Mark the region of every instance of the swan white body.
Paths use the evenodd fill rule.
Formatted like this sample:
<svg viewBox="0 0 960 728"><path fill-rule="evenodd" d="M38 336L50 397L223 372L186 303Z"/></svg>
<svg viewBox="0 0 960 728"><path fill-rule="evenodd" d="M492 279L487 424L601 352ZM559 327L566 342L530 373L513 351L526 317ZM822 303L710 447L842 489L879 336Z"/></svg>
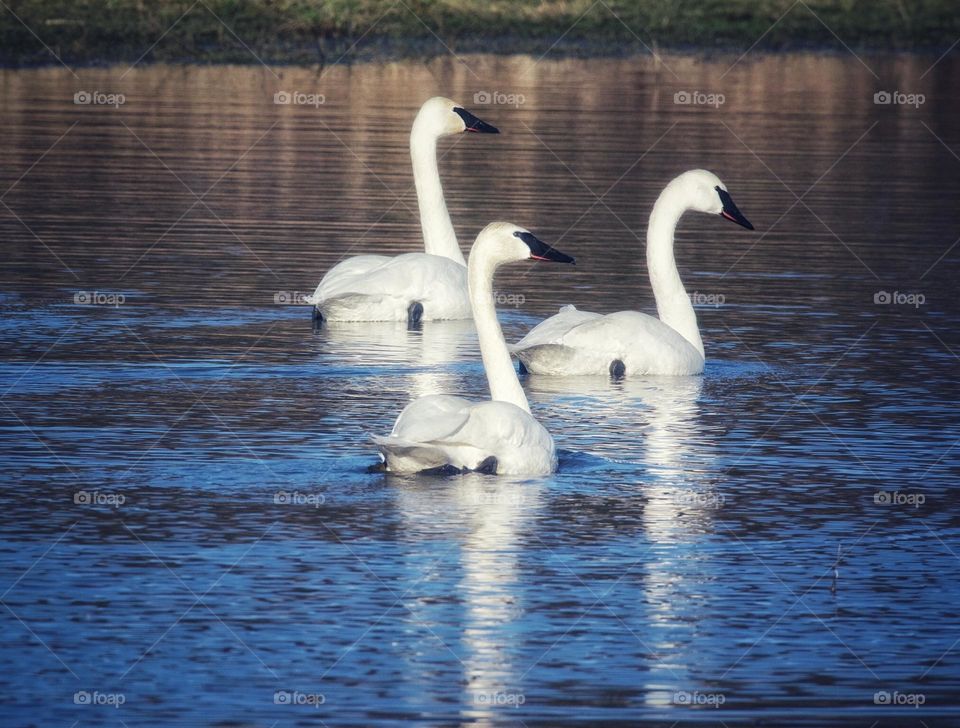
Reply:
<svg viewBox="0 0 960 728"><path fill-rule="evenodd" d="M440 137L470 131L497 133L496 128L480 120L449 99L435 97L424 103L415 119L410 138L410 149L425 249L425 253L413 253L396 256L364 255L345 260L328 271L309 300L321 318L328 321L389 321L459 319L470 318L471 312L467 288L466 266L446 206L437 168L436 145Z"/></svg>
<svg viewBox="0 0 960 728"><path fill-rule="evenodd" d="M533 258L569 262L573 259L549 248L526 230L507 223L491 223L480 233L471 252L468 273L470 299L483 362L493 400L477 403L452 395L431 395L417 399L402 411L388 437L373 437L389 472L408 473L451 467L457 470L471 470L510 475L537 475L554 472L557 464L554 442L547 430L532 416L526 397L515 372L496 314L493 287L494 272L503 263Z"/></svg>
<svg viewBox="0 0 960 728"><path fill-rule="evenodd" d="M703 373L705 354L694 309L681 281L674 257L674 231L681 217L688 209L719 214L750 229L754 229L735 206L722 182L706 170L691 170L669 182L654 205L647 231L647 262L651 283L656 300L659 318L635 311L623 311L606 315L577 310L573 305L561 308L559 313L540 323L510 349L530 373L556 376L579 375L693 375Z"/></svg>
<svg viewBox="0 0 960 728"><path fill-rule="evenodd" d="M396 256L364 255L348 259L330 270L318 286L312 299L324 320L336 322L379 321L409 321L411 306L418 302L422 307L421 320L466 319L471 315L467 286L466 266L444 257L425 253L409 253Z"/></svg>

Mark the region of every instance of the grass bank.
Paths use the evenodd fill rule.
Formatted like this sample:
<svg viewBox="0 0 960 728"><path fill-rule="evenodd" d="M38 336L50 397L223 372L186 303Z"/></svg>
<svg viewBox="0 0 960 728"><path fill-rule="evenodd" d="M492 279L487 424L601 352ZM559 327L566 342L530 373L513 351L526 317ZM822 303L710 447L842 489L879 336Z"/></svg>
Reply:
<svg viewBox="0 0 960 728"><path fill-rule="evenodd" d="M251 50L269 63L324 63L362 59L440 54L448 47L459 52L542 53L600 55L632 52L650 47L744 50L756 42L762 49L843 48L947 50L960 36L960 13L955 0L197 0L7 0L0 7L0 64L9 65L56 63L54 53L70 64L142 60L147 61L251 62Z"/></svg>

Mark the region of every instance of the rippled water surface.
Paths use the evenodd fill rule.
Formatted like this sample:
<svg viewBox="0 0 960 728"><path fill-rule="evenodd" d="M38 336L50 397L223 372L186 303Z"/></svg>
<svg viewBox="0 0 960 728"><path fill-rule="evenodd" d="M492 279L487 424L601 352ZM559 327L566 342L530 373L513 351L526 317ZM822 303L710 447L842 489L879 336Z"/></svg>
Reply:
<svg viewBox="0 0 960 728"><path fill-rule="evenodd" d="M0 71L0 286L0 525L0 691L9 725L354 725L419 723L534 726L558 724L948 726L960 725L958 314L960 132L955 53L927 71L934 59L799 55L716 59L542 60L489 57L313 69L161 67ZM628 380L526 378L531 407L562 448L558 474L522 481L484 476L399 478L375 472L369 433L384 433L410 398L435 391L487 396L472 323L342 326L313 331L308 309L294 303L347 253L414 251L420 239L406 139L422 100L438 93L455 98L504 132L441 141L441 174L461 245L493 218L523 224L578 259L577 267L519 266L500 275L501 319L510 340L566 302L591 310L653 309L642 244L649 209L664 183L686 168L705 167L722 177L756 233L699 214L683 218L676 253L688 291L695 292L708 361L703 377ZM873 104L882 89L925 94L922 106ZM73 104L76 91L125 94L120 107ZM277 91L323 94L322 106L273 104ZM676 92L723 93L719 106L674 103ZM514 104L483 104L479 92L514 94Z"/></svg>

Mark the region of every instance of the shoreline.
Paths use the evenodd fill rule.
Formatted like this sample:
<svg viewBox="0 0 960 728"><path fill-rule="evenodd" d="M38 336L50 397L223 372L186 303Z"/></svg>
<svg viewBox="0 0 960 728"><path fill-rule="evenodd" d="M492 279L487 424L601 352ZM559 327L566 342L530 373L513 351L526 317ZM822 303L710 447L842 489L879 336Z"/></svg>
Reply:
<svg viewBox="0 0 960 728"><path fill-rule="evenodd" d="M679 53L688 55L741 54L748 52L824 52L945 54L960 45L960 16L952 0L928 0L920 7L907 7L899 0L874 0L868 3L833 0L701 0L696 5L664 4L658 0L517 0L507 3L488 0L367 0L294 2L290 0L205 0L199 5L189 0L166 0L148 4L140 0L93 0L72 6L56 0L20 0L14 10L0 5L0 67L17 68L64 64L70 66L100 66L124 63L257 63L260 58L269 65L322 65L382 62L456 54L526 55L565 58L625 57L642 53Z"/></svg>
<svg viewBox="0 0 960 728"><path fill-rule="evenodd" d="M640 45L611 47L608 43L597 41L539 47L517 39L501 38L481 45L451 46L450 50L430 47L430 43L412 39L375 43L336 55L321 53L306 47L289 49L278 54L220 49L211 49L194 56L139 57L119 55L107 55L89 58L54 57L14 61L0 58L0 70L33 70L66 66L72 69L106 69L118 66L252 66L263 65L273 68L292 68L364 65L414 61L427 63L446 57L455 60L461 56L517 57L526 56L542 61L558 61L574 59L624 59L638 57L685 57L708 61L719 58L744 56L743 63L752 57L803 55L822 56L846 56L925 57L935 59L946 55L950 47L916 47L902 48L867 46L845 48L823 44L793 44L776 47L756 47L749 50L733 45L708 47L684 44L644 47Z"/></svg>

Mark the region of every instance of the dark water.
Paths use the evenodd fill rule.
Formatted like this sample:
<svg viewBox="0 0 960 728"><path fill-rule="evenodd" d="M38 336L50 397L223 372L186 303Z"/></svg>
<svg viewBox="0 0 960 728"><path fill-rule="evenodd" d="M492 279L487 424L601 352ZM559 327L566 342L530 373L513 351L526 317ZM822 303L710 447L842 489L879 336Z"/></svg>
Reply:
<svg viewBox="0 0 960 728"><path fill-rule="evenodd" d="M0 233L3 255L0 331L0 617L0 692L8 725L353 725L418 723L535 726L556 724L950 726L960 722L958 319L960 132L956 53L943 60L810 55L736 59L543 60L490 58L308 70L191 67L0 72ZM411 119L422 100L438 92L459 100L505 133L444 141L440 173L463 247L491 219L513 220L579 258L577 268L510 269L498 281L505 329L512 340L564 302L599 311L653 307L641 247L647 215L662 185L685 168L705 167L720 175L758 232L690 214L678 234L677 256L688 291L697 293L708 362L704 377L628 381L528 379L531 406L562 448L560 473L548 478L396 478L366 471L377 460L367 433L384 433L410 397L437 391L487 396L472 324L342 326L314 334L306 308L283 304L307 292L344 253L416 250L420 239L406 142ZM73 104L76 91L125 94L119 107ZM273 104L279 90L325 95L318 107ZM919 106L873 104L880 90L925 94ZM673 103L680 91L724 94L720 106ZM473 101L481 91L524 96L514 106Z"/></svg>

